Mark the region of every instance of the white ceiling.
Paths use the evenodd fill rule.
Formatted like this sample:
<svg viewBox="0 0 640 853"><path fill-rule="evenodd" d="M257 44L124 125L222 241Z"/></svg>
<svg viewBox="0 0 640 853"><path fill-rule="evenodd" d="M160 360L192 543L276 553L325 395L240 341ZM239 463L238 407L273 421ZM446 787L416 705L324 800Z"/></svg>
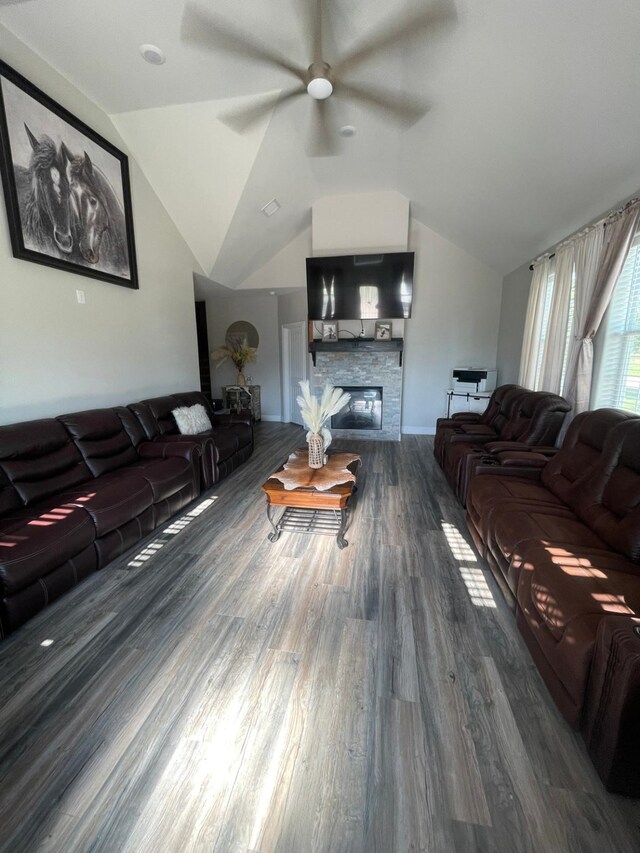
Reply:
<svg viewBox="0 0 640 853"><path fill-rule="evenodd" d="M338 157L310 159L305 152L309 102L302 97L275 111L268 123L244 140L213 126L222 100L285 88L292 82L285 73L224 54L199 50L179 40L183 0L10 0L0 0L0 22L114 116L114 121L196 255L216 281L235 288L308 227L312 202L325 194L396 189L410 198L413 216L501 272L507 273L640 188L640 61L640 4L635 0L455 0L457 24L404 50L381 55L362 66L351 80L376 82L424 96L432 106L426 116L406 133L345 101L330 99L336 128L348 122L359 129ZM280 50L301 66L309 63L309 41L298 13L305 0L208 0L215 13ZM386 17L426 4L420 0L325 0L325 13L332 26L326 38L329 63ZM155 68L141 61L137 47L144 42L158 44L167 54L167 64ZM200 186L196 199L211 227L207 235L193 215L193 186ZM268 220L259 209L274 196L283 208ZM180 116L180 134L149 133L144 127L169 127ZM175 173L173 182L167 180L162 157ZM204 125L210 139L194 141ZM184 148L184 157L176 158L176 146ZM199 156L190 156L190 138ZM209 145L209 162L201 162Z"/></svg>

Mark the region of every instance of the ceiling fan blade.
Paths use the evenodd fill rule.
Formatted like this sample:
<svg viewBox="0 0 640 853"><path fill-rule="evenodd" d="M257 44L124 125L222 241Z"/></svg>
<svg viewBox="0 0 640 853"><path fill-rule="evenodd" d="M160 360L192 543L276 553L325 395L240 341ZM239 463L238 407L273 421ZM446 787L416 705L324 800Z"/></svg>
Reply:
<svg viewBox="0 0 640 853"><path fill-rule="evenodd" d="M335 89L335 96L345 96L360 102L377 110L386 116L392 118L407 127L413 125L429 111L430 107L425 102L404 93L370 85L351 84L340 82Z"/></svg>
<svg viewBox="0 0 640 853"><path fill-rule="evenodd" d="M314 158L335 156L340 153L340 148L336 133L332 128L329 114L330 106L327 100L313 100L307 152L309 156Z"/></svg>
<svg viewBox="0 0 640 853"><path fill-rule="evenodd" d="M304 39L308 45L308 51L309 55L312 59L312 63L323 61L322 17L323 13L322 0L305 0L301 5L301 15L300 28Z"/></svg>
<svg viewBox="0 0 640 853"><path fill-rule="evenodd" d="M236 29L227 22L191 4L187 4L184 11L181 29L181 37L186 41L205 49L215 49L257 62L278 67L297 77L306 84L306 69L301 68L288 61L276 51L271 49L245 33Z"/></svg>
<svg viewBox="0 0 640 853"><path fill-rule="evenodd" d="M456 20L456 12L451 0L438 0L426 8L398 20L397 14L387 19L372 31L343 58L332 65L334 76L342 75L351 71L377 53L401 45L406 46L408 41L422 35L428 30L434 31Z"/></svg>
<svg viewBox="0 0 640 853"><path fill-rule="evenodd" d="M306 88L297 86L292 89L264 97L255 105L223 112L219 117L222 122L237 133L243 133L258 122L267 114L277 106L299 95L306 95Z"/></svg>

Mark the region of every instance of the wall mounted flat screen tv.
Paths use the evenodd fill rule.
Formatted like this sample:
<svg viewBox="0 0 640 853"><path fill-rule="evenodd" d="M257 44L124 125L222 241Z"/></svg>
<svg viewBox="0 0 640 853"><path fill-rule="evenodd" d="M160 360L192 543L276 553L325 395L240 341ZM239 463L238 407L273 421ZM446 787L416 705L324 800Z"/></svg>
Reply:
<svg viewBox="0 0 640 853"><path fill-rule="evenodd" d="M411 316L413 286L414 252L390 252L392 253L306 258L308 310L308 320L406 319Z"/></svg>

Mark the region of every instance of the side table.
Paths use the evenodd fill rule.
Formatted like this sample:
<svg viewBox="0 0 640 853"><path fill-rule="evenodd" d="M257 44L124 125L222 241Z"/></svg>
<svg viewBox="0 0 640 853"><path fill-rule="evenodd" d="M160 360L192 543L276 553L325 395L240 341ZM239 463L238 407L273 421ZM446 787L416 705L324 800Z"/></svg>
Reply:
<svg viewBox="0 0 640 853"><path fill-rule="evenodd" d="M240 386L236 385L229 386L223 386L223 390L225 407L233 411L238 412L244 409L250 409L254 422L261 421L261 385Z"/></svg>

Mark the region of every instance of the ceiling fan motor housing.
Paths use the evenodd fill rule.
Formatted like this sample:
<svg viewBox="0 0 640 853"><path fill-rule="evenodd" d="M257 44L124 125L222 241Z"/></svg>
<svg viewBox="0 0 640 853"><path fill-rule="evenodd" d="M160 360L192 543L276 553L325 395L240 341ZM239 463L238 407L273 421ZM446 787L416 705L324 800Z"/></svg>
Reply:
<svg viewBox="0 0 640 853"><path fill-rule="evenodd" d="M317 100L323 100L329 97L333 91L333 86L330 77L330 66L324 62L315 62L310 65L308 70L309 80L307 87L307 91L310 96Z"/></svg>

